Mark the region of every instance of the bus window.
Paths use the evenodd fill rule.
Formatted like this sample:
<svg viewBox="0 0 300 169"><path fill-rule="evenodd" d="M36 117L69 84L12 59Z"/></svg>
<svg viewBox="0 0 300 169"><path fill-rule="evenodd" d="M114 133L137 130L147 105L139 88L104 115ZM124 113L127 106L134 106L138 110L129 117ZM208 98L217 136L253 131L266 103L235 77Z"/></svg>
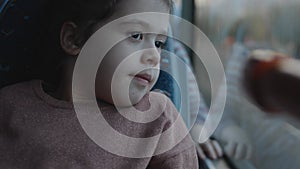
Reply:
<svg viewBox="0 0 300 169"><path fill-rule="evenodd" d="M225 68L227 83L227 103L224 115L232 119L247 135L253 148L252 154L249 162L252 167L261 169L278 168L297 168L300 164L297 158L300 153L300 149L298 145L300 141L299 132L299 123L289 117L269 116L252 103L244 91L242 84L242 79L243 65L247 59L246 53L254 49L268 49L281 52L293 57L299 58L300 44L300 22L298 17L300 16L300 0L267 0L263 1L255 0L251 1L243 0L195 0L194 23L204 32L214 45ZM200 61L194 60L194 65L199 83L199 87L209 103L210 101L210 86L208 77L205 69ZM195 40L195 46L200 43ZM245 164L242 168L249 168ZM229 158L234 159L234 157Z"/></svg>

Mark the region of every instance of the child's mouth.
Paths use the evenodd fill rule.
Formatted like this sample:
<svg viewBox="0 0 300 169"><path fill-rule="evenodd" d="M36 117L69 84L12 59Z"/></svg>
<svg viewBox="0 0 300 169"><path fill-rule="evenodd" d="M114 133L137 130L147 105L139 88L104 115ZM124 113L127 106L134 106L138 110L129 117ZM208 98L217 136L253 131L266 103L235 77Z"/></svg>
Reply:
<svg viewBox="0 0 300 169"><path fill-rule="evenodd" d="M141 73L143 74L139 74L135 75L133 79L139 84L143 86L145 86L149 85L152 81L152 77L151 75L146 73Z"/></svg>

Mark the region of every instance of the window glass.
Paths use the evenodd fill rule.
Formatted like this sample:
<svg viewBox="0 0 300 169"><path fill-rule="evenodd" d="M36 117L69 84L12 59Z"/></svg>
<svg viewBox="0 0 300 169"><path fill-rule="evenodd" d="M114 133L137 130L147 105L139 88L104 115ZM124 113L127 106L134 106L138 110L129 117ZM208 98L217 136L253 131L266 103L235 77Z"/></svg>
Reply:
<svg viewBox="0 0 300 169"><path fill-rule="evenodd" d="M296 58L300 58L300 0L207 0L195 0L195 5L194 20L196 25L205 33L215 46L224 65L226 73L227 85L227 97L226 108L224 114L225 119L231 119L232 124L240 128L250 140L253 150L249 162L256 168L262 169L279 168L299 168L300 164L298 158L300 154L300 141L299 122L291 119L291 117L273 116L268 115L253 104L251 100L247 97L243 89L241 81L243 69L243 64L248 56L242 53L245 51L260 48L270 49L282 52ZM198 80L199 88L204 95L208 103L210 102L210 86L206 71L201 62L194 60L194 65ZM196 40L195 46L199 45ZM244 166L238 168L248 168ZM233 156L229 158L235 159Z"/></svg>

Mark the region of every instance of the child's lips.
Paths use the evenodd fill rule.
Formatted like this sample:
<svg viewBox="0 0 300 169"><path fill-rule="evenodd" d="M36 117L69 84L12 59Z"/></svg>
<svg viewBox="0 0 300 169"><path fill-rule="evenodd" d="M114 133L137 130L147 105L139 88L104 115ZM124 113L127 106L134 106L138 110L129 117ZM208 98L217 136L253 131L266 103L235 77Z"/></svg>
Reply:
<svg viewBox="0 0 300 169"><path fill-rule="evenodd" d="M138 74L134 76L134 80L136 80L140 85L145 86L149 85L152 81L152 77L151 75L146 73L141 73L143 74Z"/></svg>

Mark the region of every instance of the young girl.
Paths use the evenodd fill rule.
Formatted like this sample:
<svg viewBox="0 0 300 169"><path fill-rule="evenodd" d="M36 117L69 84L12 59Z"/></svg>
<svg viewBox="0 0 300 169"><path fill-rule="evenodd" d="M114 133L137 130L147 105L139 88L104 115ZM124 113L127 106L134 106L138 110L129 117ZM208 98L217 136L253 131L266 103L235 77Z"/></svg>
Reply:
<svg viewBox="0 0 300 169"><path fill-rule="evenodd" d="M53 0L52 4L51 17L45 21L49 23L44 25L48 30L40 42L38 63L41 63L44 74L43 80L35 80L18 84L3 88L0 92L0 168L29 169L35 168L44 169L57 168L70 169L79 168L140 169L144 168L167 169L197 169L197 159L193 143L189 135L178 141L178 136L187 131L175 108L168 99L165 104L166 97L160 94L149 92L156 81L158 76L157 69L159 65L161 47L167 38L160 33L168 30L168 18L157 18L157 23L147 18L142 20L131 16L110 32L126 37L114 46L106 55L99 66L95 82L95 93L101 113L109 125L120 134L132 138L141 138L140 144L131 146L130 141L122 144L122 140L115 140L113 136L101 129L95 133L101 139L106 139L111 149L98 144L97 140L93 140L80 123L74 110L72 94L72 84L73 70L78 57L89 37L104 25L120 17L141 12L148 12L169 13L171 9L171 2L167 0L121 0L117 1L107 0L91 0L87 2L83 0L65 0L57 2ZM161 112L156 120L146 123L139 123L128 120L117 111L111 92L113 90L119 107L124 108L124 114L134 113L125 109L133 105L137 110L151 114ZM152 152L152 156L132 156L132 152L141 152L145 150ZM121 72L115 75L116 87L111 87L113 75L118 66ZM148 137L159 136L156 142L142 142ZM172 143L177 143L165 151L159 151L162 147ZM177 120L180 125L174 130L169 130ZM105 44L107 39L100 38L98 45ZM167 137L163 137L163 133L168 133ZM122 99L129 95L129 99ZM88 115L93 112L84 112ZM150 31L155 33L142 33Z"/></svg>

